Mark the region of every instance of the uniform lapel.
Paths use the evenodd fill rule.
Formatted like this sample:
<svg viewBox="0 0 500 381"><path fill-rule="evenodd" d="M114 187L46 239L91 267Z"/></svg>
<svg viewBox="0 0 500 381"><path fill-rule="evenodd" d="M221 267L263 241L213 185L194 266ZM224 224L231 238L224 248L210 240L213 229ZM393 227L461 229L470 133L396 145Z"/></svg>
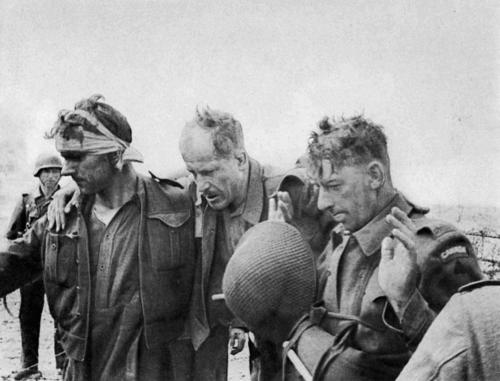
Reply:
<svg viewBox="0 0 500 381"><path fill-rule="evenodd" d="M209 280L210 272L214 256L215 239L217 226L217 212L207 205L206 204L203 216L203 223L202 248L201 263L202 261L201 285L204 304L206 305L205 298Z"/></svg>

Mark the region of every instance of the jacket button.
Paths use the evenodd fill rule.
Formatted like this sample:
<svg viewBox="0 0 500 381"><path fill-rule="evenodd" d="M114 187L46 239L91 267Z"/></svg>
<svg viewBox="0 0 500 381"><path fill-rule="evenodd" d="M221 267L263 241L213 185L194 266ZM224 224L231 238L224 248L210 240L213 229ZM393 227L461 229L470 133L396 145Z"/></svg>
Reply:
<svg viewBox="0 0 500 381"><path fill-rule="evenodd" d="M80 311L79 313L78 311L75 315L78 317L82 316L81 315Z"/></svg>
<svg viewBox="0 0 500 381"><path fill-rule="evenodd" d="M57 244L53 243L52 242L51 247L54 251L56 249L56 245Z"/></svg>
<svg viewBox="0 0 500 381"><path fill-rule="evenodd" d="M80 291L81 287L80 289L80 286L76 286L76 290L79 291Z"/></svg>

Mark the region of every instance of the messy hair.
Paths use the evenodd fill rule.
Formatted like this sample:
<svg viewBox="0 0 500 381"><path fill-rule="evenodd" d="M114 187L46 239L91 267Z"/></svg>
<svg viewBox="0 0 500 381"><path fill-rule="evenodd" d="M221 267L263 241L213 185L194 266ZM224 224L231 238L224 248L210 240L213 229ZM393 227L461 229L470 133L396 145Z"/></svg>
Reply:
<svg viewBox="0 0 500 381"><path fill-rule="evenodd" d="M107 128L113 134L123 140L130 143L132 140L132 132L127 120L122 114L111 106L105 103L102 95L97 94L87 98L83 99L75 104L74 110L83 110L94 115L99 122ZM83 139L82 133L82 129L98 134L100 134L96 127L85 118L74 114L67 110L61 110L59 114L54 126L45 134L46 138L53 138L60 132L64 138L74 138Z"/></svg>
<svg viewBox="0 0 500 381"><path fill-rule="evenodd" d="M369 162L372 160L378 160L389 168L389 159L387 149L387 139L384 133L381 125L376 124L360 115L352 117L348 118L341 117L337 119L325 117L318 123L318 130L311 133L308 144L308 166L309 172L314 173L321 169L321 160L329 160L334 167L341 167L347 165L356 165Z"/></svg>
<svg viewBox="0 0 500 381"><path fill-rule="evenodd" d="M186 125L193 127L198 126L206 130L210 133L216 155L223 157L227 157L236 149L244 150L244 138L241 123L234 118L231 114L206 107L200 110L197 107L194 119Z"/></svg>

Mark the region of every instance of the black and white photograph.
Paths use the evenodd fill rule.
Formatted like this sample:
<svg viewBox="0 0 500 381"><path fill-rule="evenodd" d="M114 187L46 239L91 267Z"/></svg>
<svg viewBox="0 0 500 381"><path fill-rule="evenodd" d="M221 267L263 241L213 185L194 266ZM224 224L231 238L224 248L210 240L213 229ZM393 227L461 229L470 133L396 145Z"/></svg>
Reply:
<svg viewBox="0 0 500 381"><path fill-rule="evenodd" d="M500 169L500 2L493 0L380 0L216 0L1 0L0 13L0 380L115 381L500 381Z"/></svg>

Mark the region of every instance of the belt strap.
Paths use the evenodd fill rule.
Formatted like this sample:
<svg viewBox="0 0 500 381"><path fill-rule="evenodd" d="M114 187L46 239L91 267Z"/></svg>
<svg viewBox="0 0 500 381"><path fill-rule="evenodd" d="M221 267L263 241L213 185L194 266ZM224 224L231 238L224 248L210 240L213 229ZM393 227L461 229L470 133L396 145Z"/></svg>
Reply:
<svg viewBox="0 0 500 381"><path fill-rule="evenodd" d="M315 306L311 308L309 315L310 319L314 324L321 325L322 321L326 318L351 321L358 324L362 325L375 331L382 332L382 330L367 322L363 320L358 316L328 311L325 307L321 306Z"/></svg>
<svg viewBox="0 0 500 381"><path fill-rule="evenodd" d="M310 321L308 314L306 314L300 318L294 326L290 333L291 337L283 349L282 356L282 381L285 381L286 377L286 366L288 359L287 354L289 350L293 348L304 332L305 331L314 325L314 323Z"/></svg>
<svg viewBox="0 0 500 381"><path fill-rule="evenodd" d="M313 373L313 380L317 381L323 379L330 365L345 349L349 344L349 340L356 330L358 324L369 328L375 331L381 332L382 330L363 320L358 316L328 311L323 305L316 305L311 308L309 314L304 315L295 325L291 332L291 337L284 348L282 362L282 381L285 381L286 374L287 356L288 351L292 349L306 330L313 326L321 326L325 319L334 319L349 322L339 332L334 335L334 341L331 347L323 353Z"/></svg>
<svg viewBox="0 0 500 381"><path fill-rule="evenodd" d="M313 381L318 381L323 380L326 373L330 365L345 349L348 345L348 341L352 334L355 330L356 325L353 321L351 324L345 326L335 337L333 345L326 351L322 355L313 373Z"/></svg>

